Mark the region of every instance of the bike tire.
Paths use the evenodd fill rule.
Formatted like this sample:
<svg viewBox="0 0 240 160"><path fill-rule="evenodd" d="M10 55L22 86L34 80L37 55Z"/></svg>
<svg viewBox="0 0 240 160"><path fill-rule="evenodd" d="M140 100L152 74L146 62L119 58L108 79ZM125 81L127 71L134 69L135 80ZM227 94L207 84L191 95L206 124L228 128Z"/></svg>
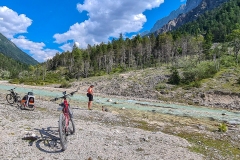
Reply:
<svg viewBox="0 0 240 160"><path fill-rule="evenodd" d="M24 110L25 108L24 104L20 104L19 106L21 110Z"/></svg>
<svg viewBox="0 0 240 160"><path fill-rule="evenodd" d="M34 111L35 110L35 106L34 106L29 110Z"/></svg>
<svg viewBox="0 0 240 160"><path fill-rule="evenodd" d="M69 121L68 130L69 128L70 134L74 134L75 132L75 127L72 117Z"/></svg>
<svg viewBox="0 0 240 160"><path fill-rule="evenodd" d="M21 106L21 100L20 96L17 95L16 100L16 102L19 109Z"/></svg>
<svg viewBox="0 0 240 160"><path fill-rule="evenodd" d="M59 130L60 144L62 148L63 152L64 151L67 149L67 140L66 129L65 118L64 114L61 113L59 117Z"/></svg>
<svg viewBox="0 0 240 160"><path fill-rule="evenodd" d="M11 95L13 94L7 94L6 97L6 99L9 104L13 104L15 100L13 96Z"/></svg>

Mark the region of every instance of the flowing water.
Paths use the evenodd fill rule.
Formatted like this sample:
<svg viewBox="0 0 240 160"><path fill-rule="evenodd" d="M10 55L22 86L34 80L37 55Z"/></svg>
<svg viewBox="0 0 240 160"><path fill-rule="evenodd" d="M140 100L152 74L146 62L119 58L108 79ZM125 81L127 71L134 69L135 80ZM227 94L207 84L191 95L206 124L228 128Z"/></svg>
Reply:
<svg viewBox="0 0 240 160"><path fill-rule="evenodd" d="M226 121L231 124L240 124L240 112L238 111L231 111L220 109L204 107L194 106L188 106L173 104L169 104L153 102L146 102L134 100L129 100L117 98L111 98L111 101L109 101L109 98L97 96L94 96L94 103L98 103L99 105L116 107L118 108L133 109L142 111L146 111L160 113L173 115L187 117L202 118L206 118L211 120ZM46 96L54 98L57 97L62 96L62 93L58 91L50 91L42 89L33 89L31 88L27 91L25 87L17 87L15 90L18 94L25 93L32 91L36 97L37 99L37 96ZM76 101L85 102L89 101L85 94L76 94L70 98ZM0 84L0 89L3 90L8 90L13 88L13 86Z"/></svg>

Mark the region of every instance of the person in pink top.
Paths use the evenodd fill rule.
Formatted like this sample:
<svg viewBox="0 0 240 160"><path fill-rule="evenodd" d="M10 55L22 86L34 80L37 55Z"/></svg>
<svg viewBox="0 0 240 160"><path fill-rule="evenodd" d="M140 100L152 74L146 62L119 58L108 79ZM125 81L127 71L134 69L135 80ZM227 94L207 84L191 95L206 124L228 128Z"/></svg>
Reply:
<svg viewBox="0 0 240 160"><path fill-rule="evenodd" d="M89 98L88 107L89 110L92 110L91 106L92 108L93 95L93 91L94 85L92 85L88 88L87 93L87 97Z"/></svg>

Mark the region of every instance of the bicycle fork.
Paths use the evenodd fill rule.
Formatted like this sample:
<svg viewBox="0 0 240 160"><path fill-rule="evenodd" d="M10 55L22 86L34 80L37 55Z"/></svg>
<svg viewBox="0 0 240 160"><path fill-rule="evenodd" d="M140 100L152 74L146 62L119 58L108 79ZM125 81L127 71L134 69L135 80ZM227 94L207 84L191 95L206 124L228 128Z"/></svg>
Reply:
<svg viewBox="0 0 240 160"><path fill-rule="evenodd" d="M69 124L69 119L70 121L69 115L65 115L64 113L65 119L65 133L68 134L69 130L68 128Z"/></svg>

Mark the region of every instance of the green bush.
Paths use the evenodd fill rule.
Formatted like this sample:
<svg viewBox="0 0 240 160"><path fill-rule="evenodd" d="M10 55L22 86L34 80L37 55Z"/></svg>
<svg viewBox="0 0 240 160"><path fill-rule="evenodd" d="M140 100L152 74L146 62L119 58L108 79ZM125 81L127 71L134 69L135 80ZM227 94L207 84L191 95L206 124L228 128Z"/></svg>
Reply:
<svg viewBox="0 0 240 160"><path fill-rule="evenodd" d="M195 81L191 83L190 86L193 87L200 88L201 86L201 82L199 81Z"/></svg>
<svg viewBox="0 0 240 160"><path fill-rule="evenodd" d="M106 72L102 70L100 71L99 71L94 75L97 76L102 76L106 74Z"/></svg>
<svg viewBox="0 0 240 160"><path fill-rule="evenodd" d="M206 62L201 62L201 63L197 65L197 76L199 80L206 78L208 78L213 77L216 72L217 74L217 72L214 62L210 61L204 61Z"/></svg>
<svg viewBox="0 0 240 160"><path fill-rule="evenodd" d="M236 62L234 57L230 55L225 55L220 58L220 62L221 66L226 67L231 67L236 65L235 62Z"/></svg>
<svg viewBox="0 0 240 160"><path fill-rule="evenodd" d="M240 76L237 80L237 84L240 84Z"/></svg>
<svg viewBox="0 0 240 160"><path fill-rule="evenodd" d="M185 68L185 70L183 72L183 77L182 81L184 84L188 84L192 82L196 83L197 82L201 80L206 78L210 78L214 76L217 72L214 62L210 61L205 61L198 64L194 67Z"/></svg>
<svg viewBox="0 0 240 160"><path fill-rule="evenodd" d="M159 91L166 88L167 87L163 84L160 83L156 85L155 88L158 92Z"/></svg>
<svg viewBox="0 0 240 160"><path fill-rule="evenodd" d="M111 72L110 73L110 74L117 73L121 73L126 70L121 66L119 66L114 68L113 68Z"/></svg>
<svg viewBox="0 0 240 160"><path fill-rule="evenodd" d="M15 78L11 80L10 79L9 83L16 84L20 84L20 83L19 79Z"/></svg>
<svg viewBox="0 0 240 160"><path fill-rule="evenodd" d="M183 72L183 76L182 83L186 84L190 84L188 83L192 82L196 80L196 71L195 70L191 68L191 69L188 70Z"/></svg>
<svg viewBox="0 0 240 160"><path fill-rule="evenodd" d="M67 81L65 80L61 83L60 88L67 88L71 87L71 84Z"/></svg>
<svg viewBox="0 0 240 160"><path fill-rule="evenodd" d="M181 81L178 70L175 68L174 67L171 71L172 73L168 81L169 81L170 85L171 84L177 85L180 84L180 79Z"/></svg>
<svg viewBox="0 0 240 160"><path fill-rule="evenodd" d="M227 123L221 123L220 125L219 123L218 131L221 132L226 132L228 129L227 125L225 124Z"/></svg>

